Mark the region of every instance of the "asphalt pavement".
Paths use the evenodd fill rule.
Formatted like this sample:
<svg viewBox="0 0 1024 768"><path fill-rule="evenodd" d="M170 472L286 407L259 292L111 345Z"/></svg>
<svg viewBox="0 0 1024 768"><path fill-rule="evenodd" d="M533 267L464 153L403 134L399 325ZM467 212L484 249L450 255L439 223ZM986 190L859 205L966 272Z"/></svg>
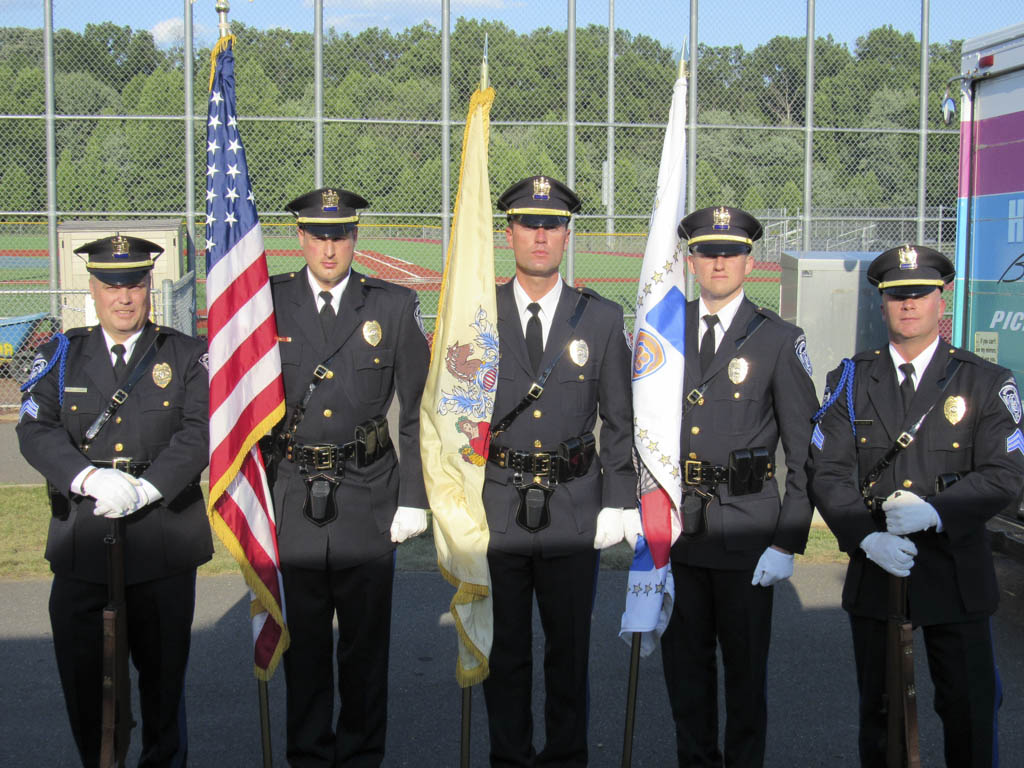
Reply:
<svg viewBox="0 0 1024 768"><path fill-rule="evenodd" d="M798 564L793 581L777 586L769 674L769 725L767 766L856 766L856 691L848 624L839 602L844 566ZM459 765L460 692L454 680L456 641L453 628L440 622L453 590L436 572L398 571L395 584L386 765L429 767ZM247 589L237 575L200 577L186 694L192 766L262 766L256 683L252 671ZM77 758L67 722L54 660L47 613L48 580L0 583L0 656L3 660L3 695L0 707L0 766L76 766ZM630 648L617 637L626 577L623 572L601 571L594 608L590 666L590 753L592 766L620 766ZM1006 694L1000 717L1002 766L1024 766L1024 645L1024 564L997 554L1004 600L993 622L996 650ZM674 742L659 652L641 661L633 766L674 766ZM922 765L942 765L941 727L931 707L932 691L918 636L917 676L920 706ZM274 765L285 766L283 671L279 670L269 685ZM488 745L483 695L478 686L472 696L471 766L486 766ZM543 640L535 617L534 711L537 747L543 745L541 662ZM137 761L139 734L135 730L129 764Z"/></svg>

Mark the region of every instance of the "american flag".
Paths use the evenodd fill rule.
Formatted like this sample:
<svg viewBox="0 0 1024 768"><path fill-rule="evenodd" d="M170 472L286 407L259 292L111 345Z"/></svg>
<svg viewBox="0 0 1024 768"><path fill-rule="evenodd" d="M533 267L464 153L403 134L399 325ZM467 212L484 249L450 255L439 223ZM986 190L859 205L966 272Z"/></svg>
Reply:
<svg viewBox="0 0 1024 768"><path fill-rule="evenodd" d="M285 414L285 401L276 326L263 239L236 119L233 47L234 35L221 38L214 49L207 132L206 246L210 395L210 519L215 532L237 561L251 591L255 673L259 679L269 680L289 643L277 546L273 505L257 441Z"/></svg>

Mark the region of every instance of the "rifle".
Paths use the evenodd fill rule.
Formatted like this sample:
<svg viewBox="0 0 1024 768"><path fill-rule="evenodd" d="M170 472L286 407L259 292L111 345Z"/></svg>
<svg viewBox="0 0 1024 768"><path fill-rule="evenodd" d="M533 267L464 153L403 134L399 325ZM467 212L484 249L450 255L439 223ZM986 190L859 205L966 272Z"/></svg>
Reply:
<svg viewBox="0 0 1024 768"><path fill-rule="evenodd" d="M125 593L125 569L124 552L125 522L124 517L110 520L109 533L104 537L107 553L108 581L108 602L103 611L102 735L100 761L101 768L124 768L131 731L135 724L131 710L131 690L128 666L127 621Z"/></svg>
<svg viewBox="0 0 1024 768"><path fill-rule="evenodd" d="M886 762L887 768L920 768L916 701L916 691L914 678L913 627L906 615L907 595L907 579L889 575L886 653L887 735L887 747Z"/></svg>

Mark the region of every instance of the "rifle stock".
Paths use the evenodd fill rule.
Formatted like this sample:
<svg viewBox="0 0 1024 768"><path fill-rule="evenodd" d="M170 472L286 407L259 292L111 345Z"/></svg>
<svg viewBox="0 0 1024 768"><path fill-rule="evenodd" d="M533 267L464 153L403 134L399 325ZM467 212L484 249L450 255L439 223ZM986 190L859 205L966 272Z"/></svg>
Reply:
<svg viewBox="0 0 1024 768"><path fill-rule="evenodd" d="M120 768L124 766L130 740L131 730L134 726L131 709L131 691L128 665L127 622L125 594L125 573L124 550L125 522L123 518L111 520L109 533L104 537L107 553L108 577L108 602L103 611L103 637L102 730L100 764L102 768Z"/></svg>
<svg viewBox="0 0 1024 768"><path fill-rule="evenodd" d="M906 615L907 595L907 579L890 575L888 585L888 609L886 651L887 741L886 768L920 768L913 646L913 627Z"/></svg>

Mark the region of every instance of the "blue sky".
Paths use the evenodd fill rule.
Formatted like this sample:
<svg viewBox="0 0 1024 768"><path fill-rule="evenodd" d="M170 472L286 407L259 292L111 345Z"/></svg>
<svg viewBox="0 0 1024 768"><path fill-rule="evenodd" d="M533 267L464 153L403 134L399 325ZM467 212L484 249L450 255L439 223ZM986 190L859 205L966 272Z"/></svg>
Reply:
<svg viewBox="0 0 1024 768"><path fill-rule="evenodd" d="M742 44L747 51L776 35L802 36L805 32L805 1L796 0L702 0L699 13L699 40L710 45ZM87 22L108 21L152 30L159 43L170 44L182 37L183 0L148 0L116 3L113 7L90 0L54 0L54 25L80 31ZM816 36L830 35L852 47L857 37L877 26L889 23L899 30L920 34L920 0L861 0L856 4L843 0L816 0ZM439 27L441 19L441 0L324 0L325 27L356 33L373 25L398 31L427 20ZM991 0L977 5L959 0L931 0L930 38L934 42L971 37L1024 21L1020 0ZM678 49L689 32L689 0L615 0L615 26L637 34L646 34ZM459 16L502 21L520 32L546 26L565 28L568 4L552 0L451 0L452 25ZM313 30L313 0L232 0L231 19L262 28L283 26L294 29ZM43 3L39 0L0 0L0 25L41 27ZM216 36L217 19L213 0L197 0L193 6L197 40L208 45ZM608 23L608 0L576 0L577 26Z"/></svg>

